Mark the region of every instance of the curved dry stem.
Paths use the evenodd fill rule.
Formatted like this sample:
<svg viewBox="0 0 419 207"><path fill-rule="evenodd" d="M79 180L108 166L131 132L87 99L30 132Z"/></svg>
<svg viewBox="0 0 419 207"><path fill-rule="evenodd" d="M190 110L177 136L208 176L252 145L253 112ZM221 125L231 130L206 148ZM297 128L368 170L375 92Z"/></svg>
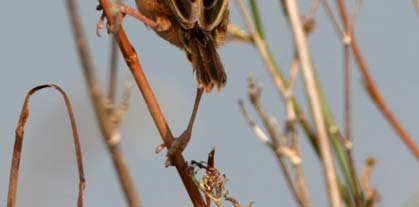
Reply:
<svg viewBox="0 0 419 207"><path fill-rule="evenodd" d="M85 180L83 168L82 156L77 128L73 112L70 101L66 94L59 86L52 84L45 85L40 85L31 89L27 94L24 101L19 119L15 133L15 141L12 161L9 181L8 200L8 207L15 207L19 168L24 134L24 128L28 118L30 110L29 109L29 103L30 97L38 91L45 88L52 88L58 91L62 95L66 105L68 115L70 120L75 148L76 154L77 165L79 177L79 188L77 204L78 207L83 207L83 193L85 186Z"/></svg>

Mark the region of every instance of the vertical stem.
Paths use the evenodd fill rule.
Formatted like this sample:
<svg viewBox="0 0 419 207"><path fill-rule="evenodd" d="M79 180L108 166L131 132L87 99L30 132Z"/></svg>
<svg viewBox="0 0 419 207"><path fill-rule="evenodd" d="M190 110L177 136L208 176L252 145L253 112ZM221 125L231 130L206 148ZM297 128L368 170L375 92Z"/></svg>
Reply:
<svg viewBox="0 0 419 207"><path fill-rule="evenodd" d="M344 47L344 95L345 93L344 103L345 113L344 111L345 117L345 138L347 142L350 142L351 138L351 130L352 132L351 122L351 77L350 60L349 45L346 44Z"/></svg>
<svg viewBox="0 0 419 207"><path fill-rule="evenodd" d="M333 161L333 157L328 139L328 136L320 103L319 95L317 89L314 73L310 60L310 56L300 16L296 0L285 0L286 9L287 9L293 33L298 55L301 62L304 80L306 89L310 104L312 116L313 117L317 132L317 136L324 170L329 198L330 206L337 207L342 204L338 187L336 174Z"/></svg>
<svg viewBox="0 0 419 207"><path fill-rule="evenodd" d="M397 120L385 102L375 84L370 74L367 66L364 60L357 42L353 32L351 29L348 34L351 39L351 46L354 57L363 76L365 85L368 92L371 97L391 125L418 161L419 161L419 149L412 138ZM345 6L343 0L337 0L338 7L341 18L343 23L345 27L349 22Z"/></svg>
<svg viewBox="0 0 419 207"><path fill-rule="evenodd" d="M110 69L109 67L110 72L109 74L108 97L109 101L114 104L115 102L117 79L117 75L118 75L117 71L118 61L118 46L116 42L112 36L111 41L111 48Z"/></svg>
<svg viewBox="0 0 419 207"><path fill-rule="evenodd" d="M115 129L114 125L111 121L110 116L105 105L105 99L97 82L93 66L87 46L87 41L82 27L77 8L76 1L74 0L67 0L67 5L73 30L74 30L74 36L82 65L87 87L90 93L96 114L97 121L101 132L109 151L112 155L113 164L118 176L119 181L124 192L124 195L129 205L133 207L140 207L141 205L140 200L136 192L135 187L122 153L118 143L112 144L108 141L112 139L115 134Z"/></svg>

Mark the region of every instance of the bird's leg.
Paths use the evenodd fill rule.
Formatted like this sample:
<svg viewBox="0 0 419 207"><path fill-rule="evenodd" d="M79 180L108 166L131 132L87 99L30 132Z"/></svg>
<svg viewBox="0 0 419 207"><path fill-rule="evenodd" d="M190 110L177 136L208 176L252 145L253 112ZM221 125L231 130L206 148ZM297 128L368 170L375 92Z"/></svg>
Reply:
<svg viewBox="0 0 419 207"><path fill-rule="evenodd" d="M165 164L166 168L167 167L172 165L171 158L177 153L181 153L185 148L190 140L194 122L199 106L200 101L203 93L203 89L202 88L198 88L192 113L187 127L185 131L178 137L173 141L170 147L168 147L167 156L168 158ZM156 152L158 152L162 150L164 145L161 145Z"/></svg>
<svg viewBox="0 0 419 207"><path fill-rule="evenodd" d="M155 21L147 17L139 11L136 9L130 6L123 3L114 3L112 6L116 8L112 10L115 11L115 17L113 23L114 26L110 26L107 24L108 33L110 30L111 32L116 31L119 27L125 15L128 15L133 17L155 30L164 30L164 25L162 25L158 24L158 21ZM103 12L97 24L97 28L96 30L98 37L99 35L99 31L102 29L105 16ZM98 5L96 9L98 10L102 10L103 9L101 5Z"/></svg>

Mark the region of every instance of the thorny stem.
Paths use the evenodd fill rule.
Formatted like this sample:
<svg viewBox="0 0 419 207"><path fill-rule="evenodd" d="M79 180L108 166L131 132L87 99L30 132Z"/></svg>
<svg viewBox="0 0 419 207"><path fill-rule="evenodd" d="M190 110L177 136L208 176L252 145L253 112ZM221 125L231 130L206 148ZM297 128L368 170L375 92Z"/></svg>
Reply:
<svg viewBox="0 0 419 207"><path fill-rule="evenodd" d="M135 190L133 182L118 142L110 142L110 140L116 140L115 137L118 136L117 128L111 120L111 116L108 111L104 97L102 94L94 72L93 64L91 62L90 55L87 46L87 40L84 33L79 16L75 0L67 0L67 5L74 33L74 37L78 48L80 58L83 68L84 75L92 100L94 107L96 111L96 115L101 132L109 150L112 155L113 163L126 199L130 206L137 207L141 206L140 200Z"/></svg>
<svg viewBox="0 0 419 207"><path fill-rule="evenodd" d="M354 57L364 78L364 83L367 90L370 96L395 130L404 142L409 149L414 155L419 162L419 149L413 140L410 136L404 129L390 110L382 97L373 80L370 74L367 66L364 60L359 47L355 36L352 29L349 33L351 40L351 46ZM349 22L347 14L345 5L343 0L337 0L338 7L341 18L343 23L345 27Z"/></svg>
<svg viewBox="0 0 419 207"><path fill-rule="evenodd" d="M137 55L132 47L122 26L114 34L126 63L133 75L145 101L150 113L161 136L166 146L170 146L174 140L173 135L162 113L159 105L157 101L139 62ZM192 202L195 207L206 207L204 200L201 195L199 190L189 174L186 162L181 154L178 153L174 155L172 160L183 182ZM111 6L108 0L101 0L99 1L108 20L112 25L112 17L114 14L112 13Z"/></svg>
<svg viewBox="0 0 419 207"><path fill-rule="evenodd" d="M319 94L315 80L314 72L311 64L309 51L307 46L305 34L303 29L299 12L297 2L293 0L285 0L285 4L289 17L299 58L301 62L302 70L307 93L309 100L312 114L317 132L317 136L325 173L327 187L329 195L329 201L331 206L339 206L342 204L339 192L339 188L337 182L337 178L334 166L333 159L327 132L321 107L320 102Z"/></svg>

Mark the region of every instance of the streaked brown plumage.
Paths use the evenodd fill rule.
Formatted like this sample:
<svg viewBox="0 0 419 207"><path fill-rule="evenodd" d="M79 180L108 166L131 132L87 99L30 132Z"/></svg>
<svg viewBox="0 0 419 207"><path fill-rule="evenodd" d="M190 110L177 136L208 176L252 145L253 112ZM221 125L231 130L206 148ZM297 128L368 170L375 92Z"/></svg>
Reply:
<svg viewBox="0 0 419 207"><path fill-rule="evenodd" d="M223 65L217 52L216 48L224 42L227 32L227 28L229 12L228 5L228 0L136 0L139 11L149 18L154 20L159 26L155 30L158 35L172 44L182 49L186 52L188 58L192 64L197 77L198 87L204 89L209 93L215 85L220 90L226 83L226 76Z"/></svg>

